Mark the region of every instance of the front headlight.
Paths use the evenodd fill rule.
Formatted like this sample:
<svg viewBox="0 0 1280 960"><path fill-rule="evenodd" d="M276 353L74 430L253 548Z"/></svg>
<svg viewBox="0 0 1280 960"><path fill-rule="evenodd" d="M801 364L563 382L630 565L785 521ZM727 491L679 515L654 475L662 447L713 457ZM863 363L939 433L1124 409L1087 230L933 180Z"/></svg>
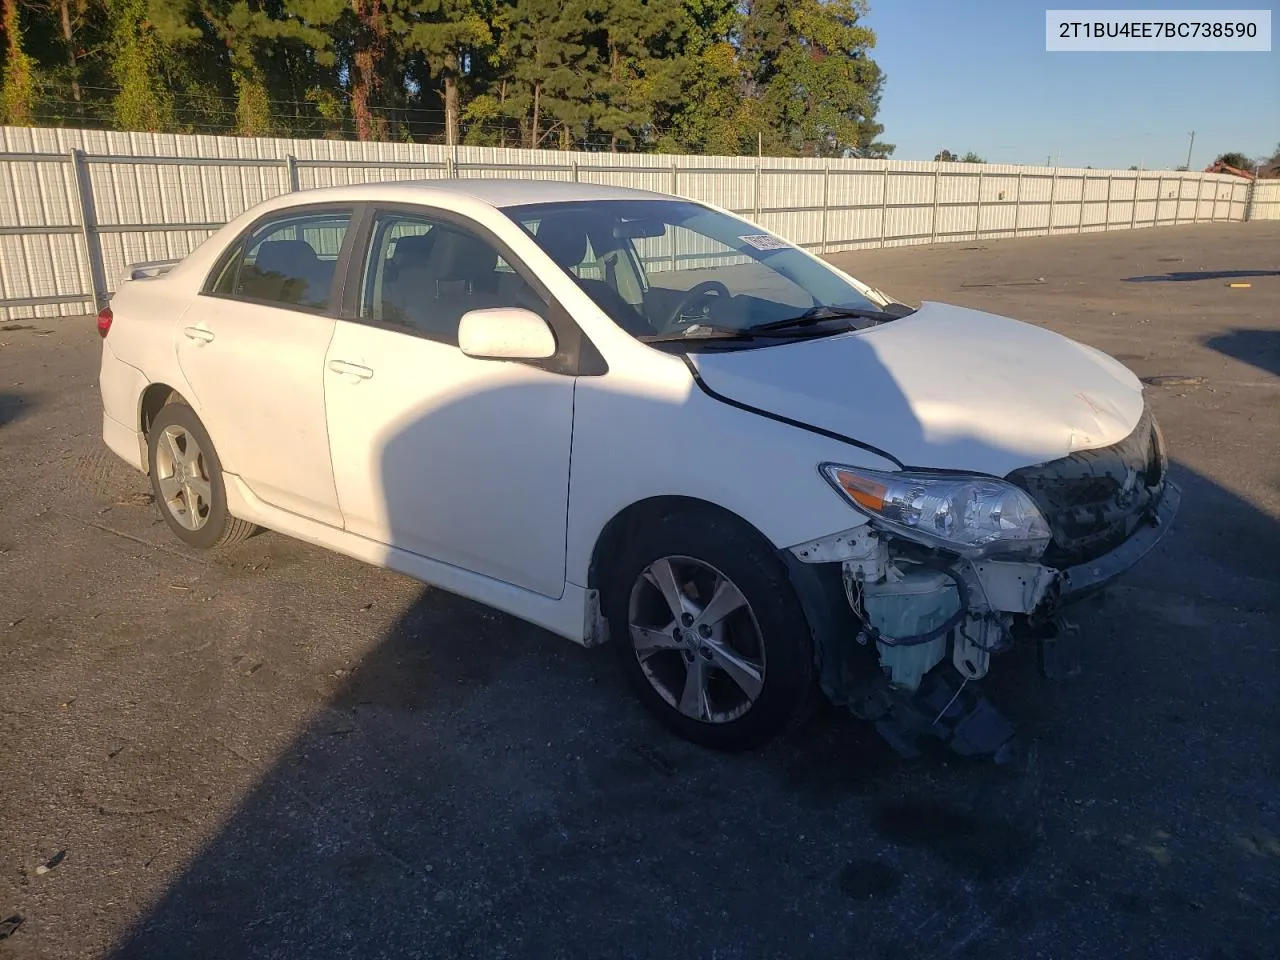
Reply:
<svg viewBox="0 0 1280 960"><path fill-rule="evenodd" d="M982 477L906 472L885 472L826 463L819 466L824 477L845 499L892 531L926 545L939 547L972 559L997 556L1024 559L1039 559L1051 539L1049 527L1033 500L1024 491L1004 481Z"/></svg>

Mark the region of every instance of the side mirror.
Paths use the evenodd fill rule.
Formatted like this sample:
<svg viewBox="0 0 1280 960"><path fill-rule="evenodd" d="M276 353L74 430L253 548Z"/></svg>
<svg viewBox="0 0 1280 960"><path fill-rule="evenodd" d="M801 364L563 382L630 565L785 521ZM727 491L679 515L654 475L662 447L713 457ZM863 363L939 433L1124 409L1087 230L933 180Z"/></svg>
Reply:
<svg viewBox="0 0 1280 960"><path fill-rule="evenodd" d="M501 307L472 310L461 316L458 332L458 346L465 355L479 359L529 360L546 359L554 355L557 347L554 334L542 317L527 309L515 307Z"/></svg>

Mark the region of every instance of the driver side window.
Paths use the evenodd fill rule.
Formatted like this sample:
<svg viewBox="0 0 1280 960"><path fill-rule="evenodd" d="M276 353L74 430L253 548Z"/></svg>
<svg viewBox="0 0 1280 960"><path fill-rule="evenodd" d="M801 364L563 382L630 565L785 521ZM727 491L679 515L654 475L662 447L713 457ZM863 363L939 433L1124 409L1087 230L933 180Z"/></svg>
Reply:
<svg viewBox="0 0 1280 960"><path fill-rule="evenodd" d="M547 304L513 267L502 258L495 247L477 233L450 222L416 214L385 212L376 215L364 264L359 316L363 320L406 328L428 338L456 346L460 318L470 310L499 307L521 307L547 317Z"/></svg>

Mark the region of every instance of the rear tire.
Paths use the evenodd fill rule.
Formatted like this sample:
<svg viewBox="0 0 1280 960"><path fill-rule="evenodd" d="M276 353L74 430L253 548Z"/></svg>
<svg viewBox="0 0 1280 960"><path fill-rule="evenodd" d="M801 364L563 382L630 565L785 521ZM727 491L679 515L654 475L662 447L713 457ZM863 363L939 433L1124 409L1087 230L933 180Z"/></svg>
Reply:
<svg viewBox="0 0 1280 960"><path fill-rule="evenodd" d="M641 528L634 537L623 543L609 573L602 598L613 644L623 671L641 702L669 729L688 741L717 750L739 751L757 748L808 718L817 700L811 631L783 564L766 541L739 521L706 511L674 513Z"/></svg>
<svg viewBox="0 0 1280 960"><path fill-rule="evenodd" d="M208 433L192 409L180 400L163 405L150 425L148 436L148 465L154 496L163 518L176 536L190 547L207 549L234 544L247 538L258 529L255 525L232 516L228 510L221 464Z"/></svg>

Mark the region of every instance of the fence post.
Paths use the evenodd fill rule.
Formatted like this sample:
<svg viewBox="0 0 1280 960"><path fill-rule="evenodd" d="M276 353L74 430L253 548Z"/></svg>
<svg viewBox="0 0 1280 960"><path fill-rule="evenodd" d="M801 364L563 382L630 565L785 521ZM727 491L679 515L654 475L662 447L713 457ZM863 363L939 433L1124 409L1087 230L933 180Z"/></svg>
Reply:
<svg viewBox="0 0 1280 960"><path fill-rule="evenodd" d="M1089 183L1089 176L1087 172L1081 175L1081 191L1080 206L1077 227L1077 234L1083 233L1084 220L1087 194Z"/></svg>
<svg viewBox="0 0 1280 960"><path fill-rule="evenodd" d="M1014 205L1015 207L1013 229L1013 234L1016 239L1018 234L1021 203L1021 190L1023 179L1023 171L1019 167L1016 180Z"/></svg>
<svg viewBox="0 0 1280 960"><path fill-rule="evenodd" d="M887 212L889 180L889 171L886 160L886 166L883 171L882 186L882 199L880 225L880 247L886 246L887 228Z"/></svg>
<svg viewBox="0 0 1280 960"><path fill-rule="evenodd" d="M1058 176L1056 167L1054 167L1051 181L1051 185L1048 207L1047 235L1053 235L1054 224L1056 185Z"/></svg>
<svg viewBox="0 0 1280 960"><path fill-rule="evenodd" d="M1141 179L1141 172L1137 171L1133 181L1130 228L1131 230L1136 228L1137 209L1139 198Z"/></svg>
<svg viewBox="0 0 1280 960"><path fill-rule="evenodd" d="M1163 174L1159 174L1157 182L1156 201L1153 216L1153 226L1158 226L1160 221L1160 209L1163 198Z"/></svg>
<svg viewBox="0 0 1280 960"><path fill-rule="evenodd" d="M755 170L753 192L754 220L758 225L760 219L761 206L760 202L761 182L761 168L762 158L758 156Z"/></svg>
<svg viewBox="0 0 1280 960"><path fill-rule="evenodd" d="M1089 173L1080 174L1080 218L1075 221L1075 233L1084 233L1084 201L1089 195Z"/></svg>
<svg viewBox="0 0 1280 960"><path fill-rule="evenodd" d="M984 179L984 169L980 167L978 173L974 239L976 243L980 239L981 229L982 195Z"/></svg>
<svg viewBox="0 0 1280 960"><path fill-rule="evenodd" d="M107 295L104 266L100 240L96 232L96 219L93 202L92 186L84 159L84 151L72 148L69 153L74 190L73 199L80 225L86 260L90 276L90 293L93 299L95 313L103 306Z"/></svg>
<svg viewBox="0 0 1280 960"><path fill-rule="evenodd" d="M671 189L670 191L672 195L678 195L678 168L676 163L673 159L671 166Z"/></svg>
<svg viewBox="0 0 1280 960"><path fill-rule="evenodd" d="M299 186L296 157L291 154L284 156L284 167L286 183L286 192L298 192Z"/></svg>
<svg viewBox="0 0 1280 960"><path fill-rule="evenodd" d="M1204 175L1202 171L1198 184L1193 215L1193 223L1199 223L1200 212L1204 182Z"/></svg>
<svg viewBox="0 0 1280 960"><path fill-rule="evenodd" d="M933 199L930 243L936 243L938 234L939 196L939 185L941 177L941 170L940 166L935 165L935 174L933 186Z"/></svg>
<svg viewBox="0 0 1280 960"><path fill-rule="evenodd" d="M579 182L579 166L578 161L575 159L571 161L571 174L573 182Z"/></svg>
<svg viewBox="0 0 1280 960"><path fill-rule="evenodd" d="M1111 214L1111 210L1113 190L1113 175L1109 173L1107 177L1107 189L1105 209L1105 218L1104 231L1109 231L1112 221Z"/></svg>
<svg viewBox="0 0 1280 960"><path fill-rule="evenodd" d="M821 226L821 252L824 256L827 252L829 223L829 195L830 165L829 161L824 165L823 178L823 192Z"/></svg>

